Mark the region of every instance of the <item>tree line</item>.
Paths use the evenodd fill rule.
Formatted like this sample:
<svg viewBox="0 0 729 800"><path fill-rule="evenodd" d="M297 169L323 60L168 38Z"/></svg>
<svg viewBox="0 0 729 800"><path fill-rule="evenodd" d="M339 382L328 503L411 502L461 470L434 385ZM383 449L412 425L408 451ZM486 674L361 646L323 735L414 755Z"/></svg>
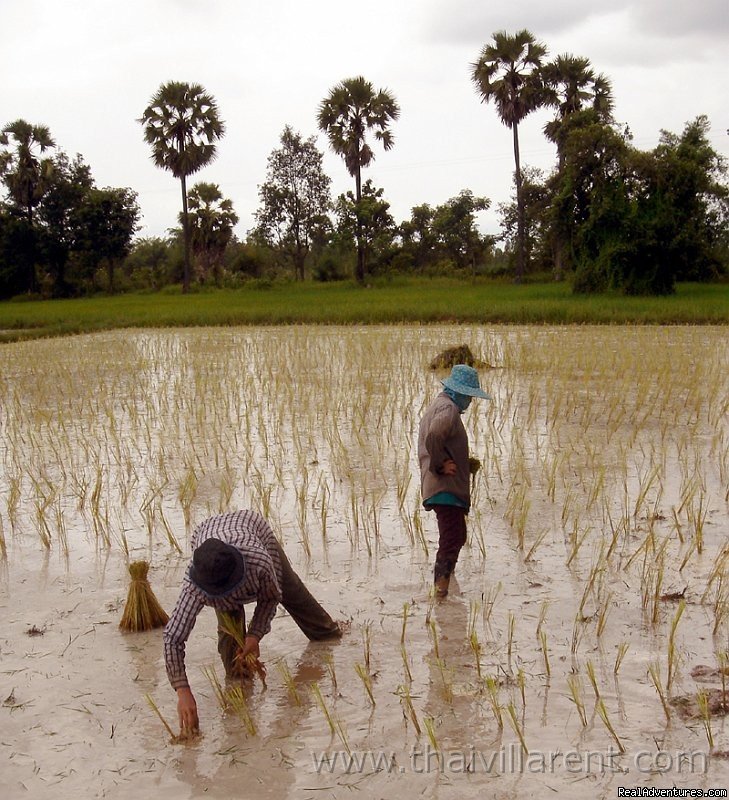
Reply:
<svg viewBox="0 0 729 800"><path fill-rule="evenodd" d="M0 133L0 173L6 194L0 206L0 297L24 294L58 297L124 289L157 289L180 282L185 293L195 284L235 285L248 278L287 274L296 279L334 280L352 276L361 284L370 273L397 272L421 274L509 274L518 282L533 274L571 282L575 292L671 293L678 280L710 280L727 275L729 202L725 162L710 145L708 118L690 120L680 134L662 131L658 146L647 152L633 146L629 128L614 121L610 79L594 71L588 59L564 53L547 62L547 49L527 29L515 33L496 32L471 66L471 80L483 103L491 104L512 135L515 168L513 198L499 206L501 236L482 235L477 224L477 213L490 207L490 201L466 188L443 204L414 206L409 219L395 222L383 189L362 176L378 149L391 150L400 107L394 95L359 76L337 83L319 105L316 123L354 181L354 189L333 199L316 140L286 126L270 155L253 227L242 241L233 232L239 216L215 183L187 182L214 159L225 128L215 98L200 85L173 81L161 85L138 119L155 164L180 181L181 211L167 237L135 239L141 216L136 193L130 188L98 188L81 155L71 159L57 147L47 127L16 119ZM520 163L519 130L526 117L541 107L554 111L542 132L556 147L556 165L547 175Z"/></svg>

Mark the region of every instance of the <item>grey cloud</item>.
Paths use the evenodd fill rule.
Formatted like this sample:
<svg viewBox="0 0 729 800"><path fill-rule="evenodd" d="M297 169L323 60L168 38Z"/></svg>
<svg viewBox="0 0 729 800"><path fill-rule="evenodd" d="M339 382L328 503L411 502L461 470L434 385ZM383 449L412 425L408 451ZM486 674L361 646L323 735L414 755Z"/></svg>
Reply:
<svg viewBox="0 0 729 800"><path fill-rule="evenodd" d="M561 34L608 15L625 11L639 34L648 38L682 38L703 35L714 37L724 36L729 30L729 15L726 0L600 0L561 0L556 3L547 3L542 0L513 0L508 4L491 4L469 0L452 0L446 4L438 0L427 0L421 4L427 10L421 17L425 36L432 42L448 44L485 44L496 30L515 31L526 27L539 39L549 45L549 36Z"/></svg>
<svg viewBox="0 0 729 800"><path fill-rule="evenodd" d="M640 27L640 31L646 35L656 35L681 36L699 34L714 36L724 36L729 30L729 7L726 0L641 0L632 4L631 13Z"/></svg>
<svg viewBox="0 0 729 800"><path fill-rule="evenodd" d="M628 5L631 0L613 0L611 4L591 2L583 0L561 0L557 3L547 3L542 0L513 0L508 4L491 4L469 0L452 0L448 3L430 2L431 12L424 20L425 35L432 41L457 44L485 44L496 30L514 31L527 28L540 40L544 41L547 35L563 32L604 14L618 10Z"/></svg>

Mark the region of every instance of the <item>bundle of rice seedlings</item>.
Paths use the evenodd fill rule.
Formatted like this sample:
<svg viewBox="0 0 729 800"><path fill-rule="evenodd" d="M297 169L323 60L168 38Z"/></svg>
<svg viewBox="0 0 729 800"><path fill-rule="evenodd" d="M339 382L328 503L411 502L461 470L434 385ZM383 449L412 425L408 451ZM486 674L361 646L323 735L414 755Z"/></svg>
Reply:
<svg viewBox="0 0 729 800"><path fill-rule="evenodd" d="M149 564L145 561L136 561L129 564L128 568L131 578L126 604L119 626L122 630L132 632L145 631L164 626L168 620L168 616L159 603L147 579Z"/></svg>

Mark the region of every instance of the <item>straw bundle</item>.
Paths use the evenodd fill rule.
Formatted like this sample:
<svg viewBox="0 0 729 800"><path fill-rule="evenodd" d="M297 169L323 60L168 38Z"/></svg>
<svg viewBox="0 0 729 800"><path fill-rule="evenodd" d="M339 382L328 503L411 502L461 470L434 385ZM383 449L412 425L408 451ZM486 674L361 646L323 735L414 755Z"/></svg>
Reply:
<svg viewBox="0 0 729 800"><path fill-rule="evenodd" d="M147 579L149 564L145 561L136 561L129 564L129 571L131 578L126 604L119 626L122 630L133 632L149 630L164 626L168 620L168 616L157 600Z"/></svg>

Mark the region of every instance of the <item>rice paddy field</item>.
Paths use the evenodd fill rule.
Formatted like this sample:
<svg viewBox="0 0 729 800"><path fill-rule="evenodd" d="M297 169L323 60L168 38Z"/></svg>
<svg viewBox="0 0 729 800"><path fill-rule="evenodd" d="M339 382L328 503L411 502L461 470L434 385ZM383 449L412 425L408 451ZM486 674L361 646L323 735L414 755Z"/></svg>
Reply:
<svg viewBox="0 0 729 800"><path fill-rule="evenodd" d="M2 798L312 798L617 797L621 787L729 788L729 730L725 694L729 670L729 345L725 327L550 327L413 325L129 330L7 344L0 348L0 790ZM204 610L187 646L187 667L201 718L201 737L174 744L162 720L177 729L176 698L165 675L160 631L120 632L131 561L148 560L150 583L162 605L171 612L189 557L189 534L206 515L251 506L268 517L300 576L334 617L349 621L342 641L310 644L282 609L260 648L269 675L238 687L226 685L216 650L215 614ZM473 453L484 465L474 479L468 538L447 599L435 601L431 570L437 542L435 519L421 508L416 448L419 415L441 387L429 363L440 350L464 343L486 364L479 374L493 401L475 401L464 416Z"/></svg>

